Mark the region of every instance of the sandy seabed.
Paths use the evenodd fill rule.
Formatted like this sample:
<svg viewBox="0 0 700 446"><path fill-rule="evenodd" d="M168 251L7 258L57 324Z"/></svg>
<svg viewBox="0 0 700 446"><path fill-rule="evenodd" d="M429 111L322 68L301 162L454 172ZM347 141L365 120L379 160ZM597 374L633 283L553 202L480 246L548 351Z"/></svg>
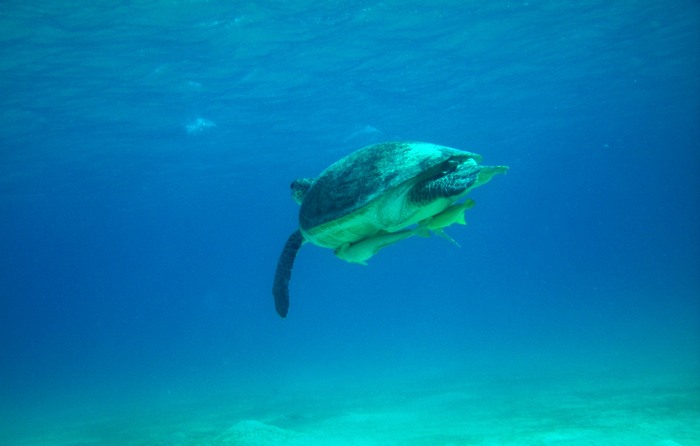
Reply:
<svg viewBox="0 0 700 446"><path fill-rule="evenodd" d="M410 445L414 446L499 445L567 446L571 445L700 446L700 380L694 376L674 375L644 379L621 376L552 377L504 378L483 377L479 379L453 375L449 376L396 380L384 378L371 380L328 379L324 382L311 381L289 388L250 393L246 396L222 395L203 401L150 406L146 402L116 415L72 423L66 422L48 427L38 423L36 431L7 434L0 442L9 445L76 446L81 445L160 446L231 446Z"/></svg>

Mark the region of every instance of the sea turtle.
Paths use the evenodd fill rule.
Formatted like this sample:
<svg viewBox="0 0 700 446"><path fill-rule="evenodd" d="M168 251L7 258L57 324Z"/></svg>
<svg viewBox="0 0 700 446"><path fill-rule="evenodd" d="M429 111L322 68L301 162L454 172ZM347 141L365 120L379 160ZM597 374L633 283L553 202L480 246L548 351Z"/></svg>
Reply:
<svg viewBox="0 0 700 446"><path fill-rule="evenodd" d="M455 223L464 223L464 212L474 204L472 200L458 201L472 189L489 181L494 175L507 172L508 166L480 166L481 155L425 142L387 142L366 146L341 159L323 171L318 178L304 178L296 180L291 184L293 198L301 205L299 213L299 228L290 235L279 258L273 285L273 293L277 312L283 319L287 315L289 304L289 283L295 258L302 244L306 242L332 249L338 258L355 263L363 263L382 248L413 235L429 235L429 231L446 236L442 229Z"/></svg>

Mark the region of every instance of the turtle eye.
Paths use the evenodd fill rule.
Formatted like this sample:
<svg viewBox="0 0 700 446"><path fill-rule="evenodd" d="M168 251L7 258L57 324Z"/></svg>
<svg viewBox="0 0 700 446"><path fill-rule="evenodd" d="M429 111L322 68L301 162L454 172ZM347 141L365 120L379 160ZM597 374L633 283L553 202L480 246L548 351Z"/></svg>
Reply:
<svg viewBox="0 0 700 446"><path fill-rule="evenodd" d="M444 173L448 173L456 171L459 164L460 163L456 160L451 158L449 159L443 163L442 170Z"/></svg>

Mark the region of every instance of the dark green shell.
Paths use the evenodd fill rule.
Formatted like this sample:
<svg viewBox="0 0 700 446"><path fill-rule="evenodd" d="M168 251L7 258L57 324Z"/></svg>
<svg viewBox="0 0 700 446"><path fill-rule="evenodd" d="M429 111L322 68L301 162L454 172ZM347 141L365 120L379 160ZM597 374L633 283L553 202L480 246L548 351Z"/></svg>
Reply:
<svg viewBox="0 0 700 446"><path fill-rule="evenodd" d="M306 231L350 214L367 205L386 192L408 181L427 179L441 174L443 163L450 159L466 160L470 158L480 161L481 157L476 154L433 144L408 142L389 142L367 146L341 159L323 171L306 193L300 208L299 220L301 229Z"/></svg>

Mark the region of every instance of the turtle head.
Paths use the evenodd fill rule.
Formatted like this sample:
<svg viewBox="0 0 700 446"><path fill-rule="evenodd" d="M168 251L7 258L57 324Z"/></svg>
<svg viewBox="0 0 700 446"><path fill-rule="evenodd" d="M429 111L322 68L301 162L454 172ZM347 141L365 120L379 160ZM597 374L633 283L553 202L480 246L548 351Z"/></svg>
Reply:
<svg viewBox="0 0 700 446"><path fill-rule="evenodd" d="M313 184L316 180L313 178L301 178L293 181L290 186L292 193L292 198L298 203L296 204L301 204L306 194L309 189Z"/></svg>

